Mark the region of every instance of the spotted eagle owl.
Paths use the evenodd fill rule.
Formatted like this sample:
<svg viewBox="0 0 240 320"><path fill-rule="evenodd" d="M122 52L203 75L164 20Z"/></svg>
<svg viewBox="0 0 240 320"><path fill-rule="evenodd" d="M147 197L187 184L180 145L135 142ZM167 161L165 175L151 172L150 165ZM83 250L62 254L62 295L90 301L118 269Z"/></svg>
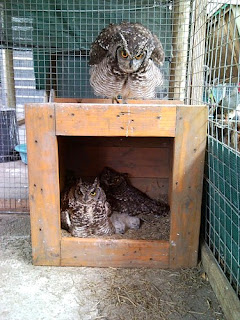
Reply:
<svg viewBox="0 0 240 320"><path fill-rule="evenodd" d="M90 83L94 90L95 95L110 98L118 102L117 97L120 95L125 103L128 98L143 99L155 98L155 89L163 84L163 77L157 65L161 65L164 60L164 53L162 45L156 35L139 23L122 22L121 24L110 24L107 28L103 29L96 39L92 44L90 51Z"/></svg>
<svg viewBox="0 0 240 320"><path fill-rule="evenodd" d="M99 180L97 177L92 185L92 183L84 182L80 179L74 184L63 192L61 199L61 220L62 228L70 232L72 236L79 237L85 237L95 235L114 234L115 229L109 217L111 214L110 204L107 202L105 193L99 184Z"/></svg>
<svg viewBox="0 0 240 320"><path fill-rule="evenodd" d="M126 173L120 173L108 167L105 167L102 172L100 178L101 185L106 194L108 200L113 210L115 211L133 216L140 214L149 214L164 215L169 212L169 205L163 202L158 201L150 198L144 193L138 189L131 185L131 184Z"/></svg>

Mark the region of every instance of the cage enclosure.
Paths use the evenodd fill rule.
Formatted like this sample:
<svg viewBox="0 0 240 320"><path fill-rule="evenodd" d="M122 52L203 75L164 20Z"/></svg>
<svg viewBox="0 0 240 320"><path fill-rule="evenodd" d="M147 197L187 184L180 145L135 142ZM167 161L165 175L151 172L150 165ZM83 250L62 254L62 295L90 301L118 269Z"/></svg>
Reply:
<svg viewBox="0 0 240 320"><path fill-rule="evenodd" d="M12 123L18 129L12 150L16 144L25 144L24 105L28 104L26 118L28 129L28 150L31 163L27 166L20 161L0 162L0 211L19 213L29 210L28 193L28 166L30 175L29 180L31 208L33 255L35 264L97 265L84 258L95 256L102 264L101 253L115 256L113 265L129 265L132 258L134 265L144 265L165 266L195 265L196 261L197 239L199 231L199 212L191 202L195 196L190 186L194 186L194 161L200 161L193 146L205 129L205 123L195 120L206 111L200 111L202 107L186 107L206 104L209 110L202 210L202 234L207 245L235 291L239 296L240 272L240 160L239 58L240 9L239 0L198 0L74 1L10 0L0 2L0 57L1 79L0 86L1 102L0 111L12 108L16 109L17 120ZM129 173L133 184L154 198L168 197L171 209L169 224L155 228L155 238L139 235L138 239L112 239L110 245L106 239L73 239L60 231L59 197L67 170L72 168L76 174L91 179L106 163ZM112 23L120 23L124 21L137 22L150 29L161 41L165 54L165 60L160 69L164 77L163 85L156 93L156 101L136 101L126 106L112 106L108 100L99 100L94 94L89 82L89 52L91 44L102 29ZM52 99L49 92L53 89L57 99ZM100 117L88 117L90 110ZM191 131L190 144L184 144L189 137ZM201 187L197 190L200 202ZM93 130L88 122L96 124ZM5 152L6 142L0 149ZM45 103L34 107L32 103ZM182 180L186 185L179 183L179 176ZM120 250L117 256L114 246ZM97 249L89 255L89 249ZM98 126L106 129L97 131ZM3 121L0 117L1 129Z"/></svg>
<svg viewBox="0 0 240 320"><path fill-rule="evenodd" d="M202 34L190 45L189 39L190 29L190 1L178 1L174 3L167 1L154 2L138 1L131 3L114 3L110 1L77 4L73 1L66 6L63 0L60 7L50 6L42 11L37 7L38 16L34 21L32 40L36 45L33 52L36 88L49 94L54 88L55 98L49 97L50 104L27 104L25 110L27 138L29 180L29 193L33 256L34 265L99 266L128 267L185 267L196 266L198 253L204 156L206 139L207 109L202 103L194 106L187 105L185 84L187 74L190 70L188 47L192 44L192 53L203 50L201 44ZM106 165L120 172L127 172L133 185L155 199L163 198L170 203L171 213L167 218L143 223L146 227L144 237L139 229L134 236L125 234L121 238L115 235L111 237L80 238L72 237L61 230L60 213L60 194L65 185L66 172L70 171L84 180L93 180ZM128 104L111 104L110 100L96 99L89 83L89 70L88 61L90 45L102 29L110 23L119 23L125 21L141 23L152 31L162 42L165 55L165 60L161 69L164 81L156 93L156 100L142 100L128 101ZM194 74L192 81L193 86L187 94L194 96L201 95L202 90L196 90L195 84L201 75L202 56L195 57Z"/></svg>

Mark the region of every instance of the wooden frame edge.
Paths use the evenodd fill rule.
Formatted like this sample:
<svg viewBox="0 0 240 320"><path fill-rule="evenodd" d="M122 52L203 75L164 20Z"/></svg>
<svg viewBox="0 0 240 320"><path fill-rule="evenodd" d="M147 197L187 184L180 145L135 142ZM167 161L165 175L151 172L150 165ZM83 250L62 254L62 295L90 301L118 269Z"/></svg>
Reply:
<svg viewBox="0 0 240 320"><path fill-rule="evenodd" d="M169 267L169 241L153 240L114 239L90 238L84 238L62 237L61 242L61 266L80 266L103 267L136 267L167 268Z"/></svg>
<svg viewBox="0 0 240 320"><path fill-rule="evenodd" d="M173 152L173 159L172 180L170 184L170 197L171 215L170 238L170 268L189 267L193 267L197 265L200 227L201 209L201 200L203 181L204 162L205 156L207 127L208 111L206 106L199 107L193 106L186 107L188 108L177 107L176 131L176 135L174 139Z"/></svg>
<svg viewBox="0 0 240 320"><path fill-rule="evenodd" d="M55 109L53 104L41 104L41 106L36 108L36 105L26 105L26 124L27 142L28 162L29 184L29 200L31 223L32 254L33 260L33 264L38 265L60 265L60 199L59 180L58 157L58 149L57 138L55 132Z"/></svg>
<svg viewBox="0 0 240 320"><path fill-rule="evenodd" d="M201 259L204 269L208 276L210 283L223 310L225 316L227 320L240 320L240 303L239 299L230 284L222 270L217 264L212 252L208 247L204 241L201 246Z"/></svg>

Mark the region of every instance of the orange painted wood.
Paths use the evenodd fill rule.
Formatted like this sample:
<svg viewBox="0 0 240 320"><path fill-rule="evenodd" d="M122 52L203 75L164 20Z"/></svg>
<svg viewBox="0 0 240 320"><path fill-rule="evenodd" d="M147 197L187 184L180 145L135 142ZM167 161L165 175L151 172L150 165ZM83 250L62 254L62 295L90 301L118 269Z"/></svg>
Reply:
<svg viewBox="0 0 240 320"><path fill-rule="evenodd" d="M36 265L107 266L120 267L157 267L168 268L191 267L196 265L199 237L200 215L204 158L206 138L207 108L202 106L132 105L114 105L88 104L43 104L27 105L26 110L26 118L29 171L29 193L31 218L33 261ZM126 162L125 167L128 171L142 163L142 171L132 171L131 179L141 187L147 188L147 182L151 185L148 191L159 186L162 180L169 181L169 190L171 209L171 222L170 241L130 240L61 238L60 231L60 199L59 184L63 185L64 173L68 166L68 152L74 145L85 150L94 150L109 149L113 153L117 153L117 148L121 149L120 154L114 158L114 163L121 162L118 170L123 171L125 158L129 156L129 160L136 158L136 163L130 165ZM151 172L158 168L161 173L161 167L168 164L168 172L165 179L161 174L151 177ZM119 125L127 126L133 137L126 138L126 128L119 130ZM79 158L79 168L83 159ZM93 167L88 174L93 174ZM59 165L61 171L59 180ZM69 139L75 143L69 143ZM65 150L66 156L62 156ZM153 138L159 136L163 138Z"/></svg>
<svg viewBox="0 0 240 320"><path fill-rule="evenodd" d="M57 104L55 109L56 115L56 135L63 135L86 136L118 136L129 137L133 136L138 137L145 137L143 136L155 137L159 136L166 137L175 137L176 106L170 105L166 106L152 105L130 105L118 104L114 105L94 104L75 104L71 104Z"/></svg>
<svg viewBox="0 0 240 320"><path fill-rule="evenodd" d="M119 239L115 240L111 239L75 238L63 237L61 241L61 265L66 266L81 266L104 267L140 267L163 268L167 268L169 265L169 245L168 241L146 240L141 240Z"/></svg>
<svg viewBox="0 0 240 320"><path fill-rule="evenodd" d="M174 268L185 267L193 267L197 265L200 224L202 192L204 162L206 141L207 123L207 115L208 117L207 107L188 106L183 108L179 107L177 111L176 136L174 140L173 153L173 168L170 197L171 211L170 249L170 267Z"/></svg>
<svg viewBox="0 0 240 320"><path fill-rule="evenodd" d="M61 103L97 103L112 104L112 100L110 99L102 99L94 98L90 99L74 98L59 98L55 97L54 100L54 102ZM128 100L128 103L131 104L161 104L159 105L163 104L170 105L168 104L174 105L178 104L182 104L185 102L178 100ZM121 102L121 98L119 101Z"/></svg>
<svg viewBox="0 0 240 320"><path fill-rule="evenodd" d="M57 138L55 134L55 126L54 105L49 104L41 105L26 105L26 112L27 145L28 159L29 183L29 198L31 221L32 249L33 263L37 265L60 265L60 199L59 190L58 155Z"/></svg>

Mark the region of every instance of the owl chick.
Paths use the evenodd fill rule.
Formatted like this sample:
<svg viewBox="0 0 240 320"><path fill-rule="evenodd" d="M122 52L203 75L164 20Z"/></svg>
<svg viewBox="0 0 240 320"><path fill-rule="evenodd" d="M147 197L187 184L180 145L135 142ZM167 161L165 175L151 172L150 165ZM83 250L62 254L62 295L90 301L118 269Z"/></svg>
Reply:
<svg viewBox="0 0 240 320"><path fill-rule="evenodd" d="M155 98L155 89L163 84L163 78L162 74L157 66L162 64L165 57L162 45L158 38L152 32L139 23L123 22L120 24L110 24L107 28L103 29L96 39L92 44L90 51L90 83L94 90L95 95L109 98L118 102L117 98L120 94L125 104L128 98L143 99Z"/></svg>
<svg viewBox="0 0 240 320"><path fill-rule="evenodd" d="M149 214L164 215L169 212L169 205L163 202L157 201L149 197L144 193L138 189L131 185L131 184L126 173L120 173L108 167L105 167L102 172L100 178L101 185L107 196L107 200L110 204L113 211L115 211L133 216L140 214Z"/></svg>
<svg viewBox="0 0 240 320"><path fill-rule="evenodd" d="M129 229L136 230L140 228L141 221L140 220L138 217L129 216L128 214L118 213L114 212L111 216L110 219L113 224L115 228L115 232L118 233L123 234Z"/></svg>
<svg viewBox="0 0 240 320"><path fill-rule="evenodd" d="M115 229L109 217L111 214L110 206L106 199L106 196L102 188L100 187L98 178L97 177L92 185L92 183L84 182L80 179L70 188L69 188L63 193L61 201L61 223L63 228L70 232L72 236L79 237L85 237L95 235L103 235L105 234L110 235L114 233Z"/></svg>

